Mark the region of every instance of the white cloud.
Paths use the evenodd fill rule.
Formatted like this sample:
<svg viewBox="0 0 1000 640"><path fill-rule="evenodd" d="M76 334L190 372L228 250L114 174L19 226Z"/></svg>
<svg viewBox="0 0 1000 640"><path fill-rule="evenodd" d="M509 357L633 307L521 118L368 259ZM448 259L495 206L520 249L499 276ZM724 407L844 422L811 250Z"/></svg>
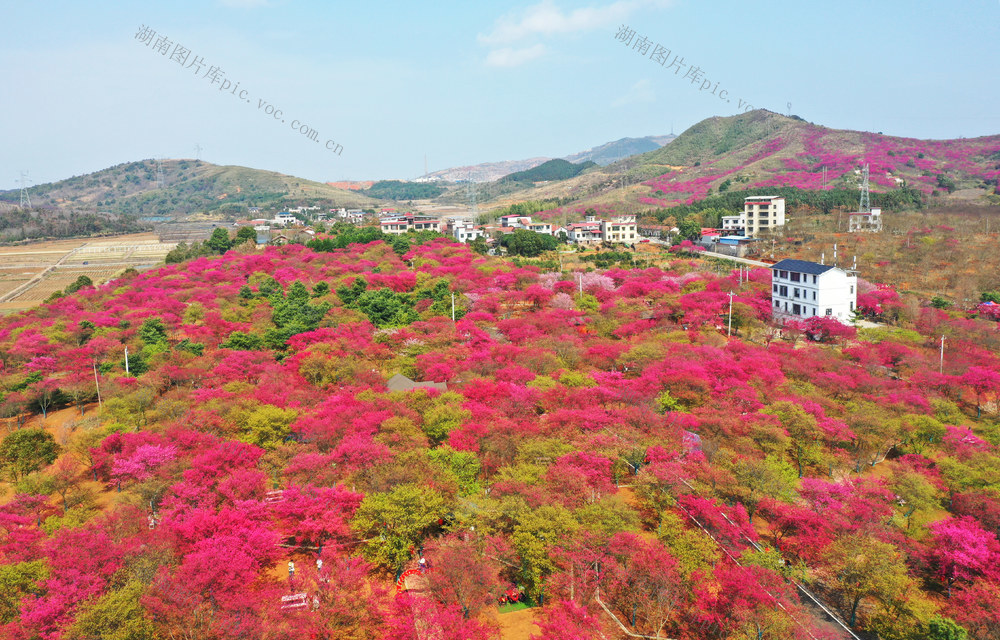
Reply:
<svg viewBox="0 0 1000 640"><path fill-rule="evenodd" d="M648 79L642 79L637 82L622 96L612 102L612 107L620 107L630 104L655 102L655 96L651 84Z"/></svg>
<svg viewBox="0 0 1000 640"><path fill-rule="evenodd" d="M607 5L582 8L566 12L561 9L551 0L542 1L522 11L509 14L498 19L490 33L478 35L479 42L494 46L508 44L533 36L548 36L596 30L626 20L628 16L638 9L646 7L663 7L669 4L671 0L619 0Z"/></svg>
<svg viewBox="0 0 1000 640"><path fill-rule="evenodd" d="M545 52L545 47L541 44L537 44L529 47L517 48L506 47L493 50L487 55L486 62L487 66L502 67L514 67L539 57Z"/></svg>

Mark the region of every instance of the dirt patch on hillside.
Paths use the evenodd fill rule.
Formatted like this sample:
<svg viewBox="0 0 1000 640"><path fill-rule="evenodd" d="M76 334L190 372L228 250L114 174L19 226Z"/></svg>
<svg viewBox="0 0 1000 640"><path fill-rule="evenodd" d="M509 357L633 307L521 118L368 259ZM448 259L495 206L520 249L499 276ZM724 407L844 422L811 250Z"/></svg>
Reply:
<svg viewBox="0 0 1000 640"><path fill-rule="evenodd" d="M534 607L501 614L494 612L494 618L500 629L502 640L529 640L532 634L540 633L540 629L537 625L536 621L541 612L541 608Z"/></svg>

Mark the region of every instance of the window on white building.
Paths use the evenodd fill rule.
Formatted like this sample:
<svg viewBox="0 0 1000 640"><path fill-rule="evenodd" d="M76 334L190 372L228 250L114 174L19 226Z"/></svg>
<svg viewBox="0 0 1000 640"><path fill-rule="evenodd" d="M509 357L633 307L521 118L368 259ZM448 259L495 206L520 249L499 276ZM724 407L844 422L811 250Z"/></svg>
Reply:
<svg viewBox="0 0 1000 640"><path fill-rule="evenodd" d="M833 311L832 308L827 308L825 311L825 315L827 316L831 316Z"/></svg>

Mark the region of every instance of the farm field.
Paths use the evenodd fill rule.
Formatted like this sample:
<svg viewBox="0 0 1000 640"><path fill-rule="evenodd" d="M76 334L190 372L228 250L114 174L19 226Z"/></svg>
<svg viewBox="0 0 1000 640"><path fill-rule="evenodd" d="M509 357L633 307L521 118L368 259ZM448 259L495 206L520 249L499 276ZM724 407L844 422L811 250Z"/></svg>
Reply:
<svg viewBox="0 0 1000 640"><path fill-rule="evenodd" d="M86 238L40 242L14 246L0 247L0 315L29 309L39 304L55 292L63 289L84 274L96 284L106 282L129 267L138 268L151 266L160 262L176 244L161 242L154 233L141 233L95 239Z"/></svg>

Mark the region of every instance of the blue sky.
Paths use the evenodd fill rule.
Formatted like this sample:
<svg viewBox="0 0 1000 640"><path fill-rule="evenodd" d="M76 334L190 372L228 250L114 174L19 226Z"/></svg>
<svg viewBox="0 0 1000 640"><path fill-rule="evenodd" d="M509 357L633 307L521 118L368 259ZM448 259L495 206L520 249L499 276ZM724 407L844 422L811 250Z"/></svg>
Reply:
<svg viewBox="0 0 1000 640"><path fill-rule="evenodd" d="M678 133L706 117L738 114L741 103L796 114L816 124L920 138L970 137L1000 133L1000 85L996 77L1000 50L1000 0L819 3L781 0L767 3L691 0L553 0L501 3L316 2L292 0L203 0L199 2L0 2L5 34L0 43L4 88L0 102L0 188L13 188L22 169L36 185L139 159L194 157L199 144L202 160L278 171L315 180L413 178L423 173L425 154L430 169L539 156L559 157L626 136ZM143 24L171 42L165 56L134 37ZM686 64L679 74L651 60L657 43ZM615 38L622 24L651 41L646 53ZM178 44L202 59L202 70L169 59ZM205 75L211 66L220 67L230 85L224 92ZM316 131L315 141L291 128L294 119ZM697 83L683 75L700 70Z"/></svg>

